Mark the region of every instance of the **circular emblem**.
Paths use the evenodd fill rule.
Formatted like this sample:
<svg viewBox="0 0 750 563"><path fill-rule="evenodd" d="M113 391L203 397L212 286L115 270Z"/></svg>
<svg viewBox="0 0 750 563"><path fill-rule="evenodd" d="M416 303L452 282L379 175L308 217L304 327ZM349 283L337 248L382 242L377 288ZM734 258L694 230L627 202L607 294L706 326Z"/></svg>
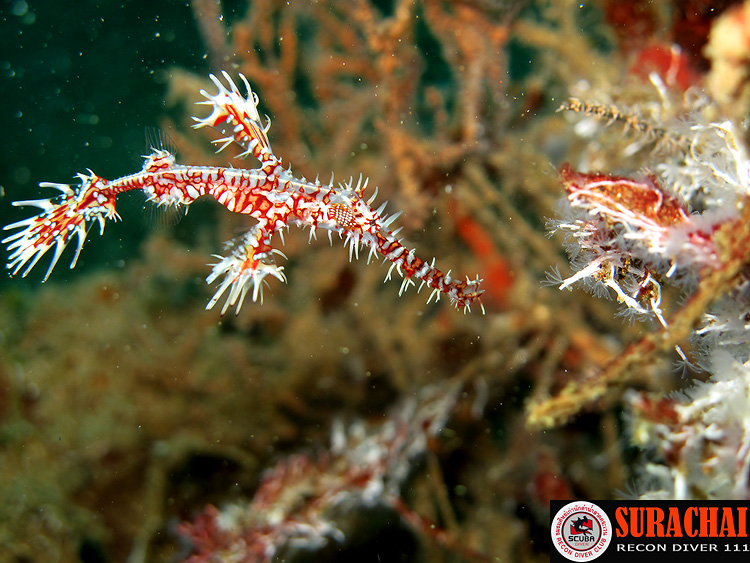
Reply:
<svg viewBox="0 0 750 563"><path fill-rule="evenodd" d="M611 543L612 529L610 521L606 513L594 503L580 501L569 503L557 512L552 520L551 533L553 544L559 553L569 560L592 560L600 556Z"/></svg>

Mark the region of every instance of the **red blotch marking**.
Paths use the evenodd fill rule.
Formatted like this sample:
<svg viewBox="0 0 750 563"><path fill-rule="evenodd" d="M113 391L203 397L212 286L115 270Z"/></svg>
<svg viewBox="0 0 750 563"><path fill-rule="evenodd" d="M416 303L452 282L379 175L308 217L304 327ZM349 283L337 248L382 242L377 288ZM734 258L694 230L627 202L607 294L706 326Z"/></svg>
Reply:
<svg viewBox="0 0 750 563"><path fill-rule="evenodd" d="M648 82L650 73L654 72L660 76L667 86L678 89L683 92L693 85L700 85L702 78L701 73L696 70L690 58L680 49L676 46L656 43L645 47L636 53L634 61L628 72Z"/></svg>
<svg viewBox="0 0 750 563"><path fill-rule="evenodd" d="M635 180L630 178L599 173L580 173L573 170L566 163L560 171L560 176L567 193L604 206L610 205L615 212L618 208L628 210L652 222L665 227L672 226L688 219L688 214L685 208L677 198L664 192L654 177L647 177L641 180Z"/></svg>

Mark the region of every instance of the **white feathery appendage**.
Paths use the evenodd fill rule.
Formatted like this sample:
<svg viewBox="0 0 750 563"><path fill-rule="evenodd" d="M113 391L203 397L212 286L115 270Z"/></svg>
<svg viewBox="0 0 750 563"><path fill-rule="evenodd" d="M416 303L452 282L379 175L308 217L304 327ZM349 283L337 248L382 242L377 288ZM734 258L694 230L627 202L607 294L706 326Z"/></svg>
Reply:
<svg viewBox="0 0 750 563"><path fill-rule="evenodd" d="M193 128L201 128L207 126L223 130L227 136L213 142L220 146L217 152L221 151L234 141L246 150L241 156L252 154L262 160L274 157L267 135L270 124L269 118L264 126L257 109L259 100L244 75L239 74L248 94L244 98L226 70L221 72L228 85L228 88L214 74L208 75L218 89L217 94L210 94L202 89L200 93L207 99L197 104L211 106L211 114L204 118L192 117L195 122Z"/></svg>
<svg viewBox="0 0 750 563"><path fill-rule="evenodd" d="M119 217L115 210L113 197L102 193L104 185L99 177L90 172L89 175L79 174L81 185L74 189L70 185L44 182L39 186L54 188L61 192L61 196L43 199L12 202L14 206L34 206L41 210L38 214L17 222L4 226L4 230L21 229L0 241L8 246L9 254L7 268L12 276L19 273L25 278L39 261L50 249L55 248L43 281L47 280L66 247L73 238L77 239L76 250L70 265L71 269L75 267L88 232L88 223L95 220L99 223L101 235L104 229L106 218L115 220Z"/></svg>
<svg viewBox="0 0 750 563"><path fill-rule="evenodd" d="M286 277L283 272L284 267L263 261L272 257L274 253L284 255L279 251L272 249L268 252L256 255L257 227L244 236L237 240L229 243L227 248L231 250L229 255L225 257L215 255L219 262L212 264L213 268L211 273L205 281L210 285L219 278L223 278L214 295L206 306L207 310L212 308L229 289L228 296L220 312L223 316L230 307L235 307L238 314L248 293L252 290L252 300L263 302L263 283L267 284L265 278L270 275L285 283Z"/></svg>

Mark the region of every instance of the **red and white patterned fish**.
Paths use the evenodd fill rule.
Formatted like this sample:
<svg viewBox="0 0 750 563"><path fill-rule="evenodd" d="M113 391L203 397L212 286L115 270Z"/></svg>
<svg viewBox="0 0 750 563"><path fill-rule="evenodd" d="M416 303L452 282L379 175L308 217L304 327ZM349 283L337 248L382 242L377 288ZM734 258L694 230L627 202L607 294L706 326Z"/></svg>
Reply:
<svg viewBox="0 0 750 563"><path fill-rule="evenodd" d="M258 99L244 76L240 75L248 95L243 96L228 74L224 72L225 85L214 75L209 76L218 88L216 95L201 91L206 100L198 103L211 106L210 116L196 119L195 128L210 126L223 131L227 136L214 142L222 149L234 141L245 149L241 156L253 155L260 163L260 168L248 169L178 165L171 151L156 146L145 159L141 172L110 181L91 173L78 175L80 183L76 188L65 184L43 183L39 186L60 189L61 195L48 199L13 202L17 206L36 206L42 210L39 214L6 226L5 230L20 229L4 239L10 253L7 266L12 275L26 275L49 249L55 248L45 277L46 281L69 241L76 239L77 245L71 268L75 266L90 225L97 221L102 233L107 219L117 220L116 196L125 191L142 190L150 200L160 205L188 205L204 195L210 195L232 212L249 215L258 222L245 234L227 244L227 256L220 256L206 282L219 281L218 289L206 308L211 308L227 293L222 314L231 306L239 311L247 294L262 301L262 284L267 275L286 282L283 267L276 264L274 255L282 253L270 245L273 234L293 225L310 227L312 236L319 227L339 233L349 246L350 255L358 256L360 246L369 247L370 256L381 255L392 263L387 280L394 267L403 278L401 293L418 279L433 290L430 299L445 294L455 306L468 310L481 294L479 278L456 279L434 267L434 261L426 262L405 247L389 227L399 214L384 216L385 203L375 210L370 206L378 191L366 200L362 197L368 181L350 182L336 186L295 177L273 152L267 136L270 120L263 124L257 110Z"/></svg>

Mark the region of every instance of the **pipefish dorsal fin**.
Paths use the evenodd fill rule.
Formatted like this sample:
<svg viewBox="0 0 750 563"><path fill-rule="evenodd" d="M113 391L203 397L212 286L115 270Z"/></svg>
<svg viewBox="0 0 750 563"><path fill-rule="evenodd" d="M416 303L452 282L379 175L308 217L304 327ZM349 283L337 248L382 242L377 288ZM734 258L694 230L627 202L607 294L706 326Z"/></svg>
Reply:
<svg viewBox="0 0 750 563"><path fill-rule="evenodd" d="M176 155L177 151L176 145L172 139L167 133L160 129L155 127L145 127L146 154L156 151L166 151L172 155Z"/></svg>
<svg viewBox="0 0 750 563"><path fill-rule="evenodd" d="M167 166L169 162L173 163L176 152L176 145L169 135L159 128L153 127L146 127L145 132L146 149L144 167L151 166L157 168ZM152 200L144 199L143 206L145 223L150 228L157 230L164 230L177 224L186 213L187 207L180 204L170 204L158 203Z"/></svg>

